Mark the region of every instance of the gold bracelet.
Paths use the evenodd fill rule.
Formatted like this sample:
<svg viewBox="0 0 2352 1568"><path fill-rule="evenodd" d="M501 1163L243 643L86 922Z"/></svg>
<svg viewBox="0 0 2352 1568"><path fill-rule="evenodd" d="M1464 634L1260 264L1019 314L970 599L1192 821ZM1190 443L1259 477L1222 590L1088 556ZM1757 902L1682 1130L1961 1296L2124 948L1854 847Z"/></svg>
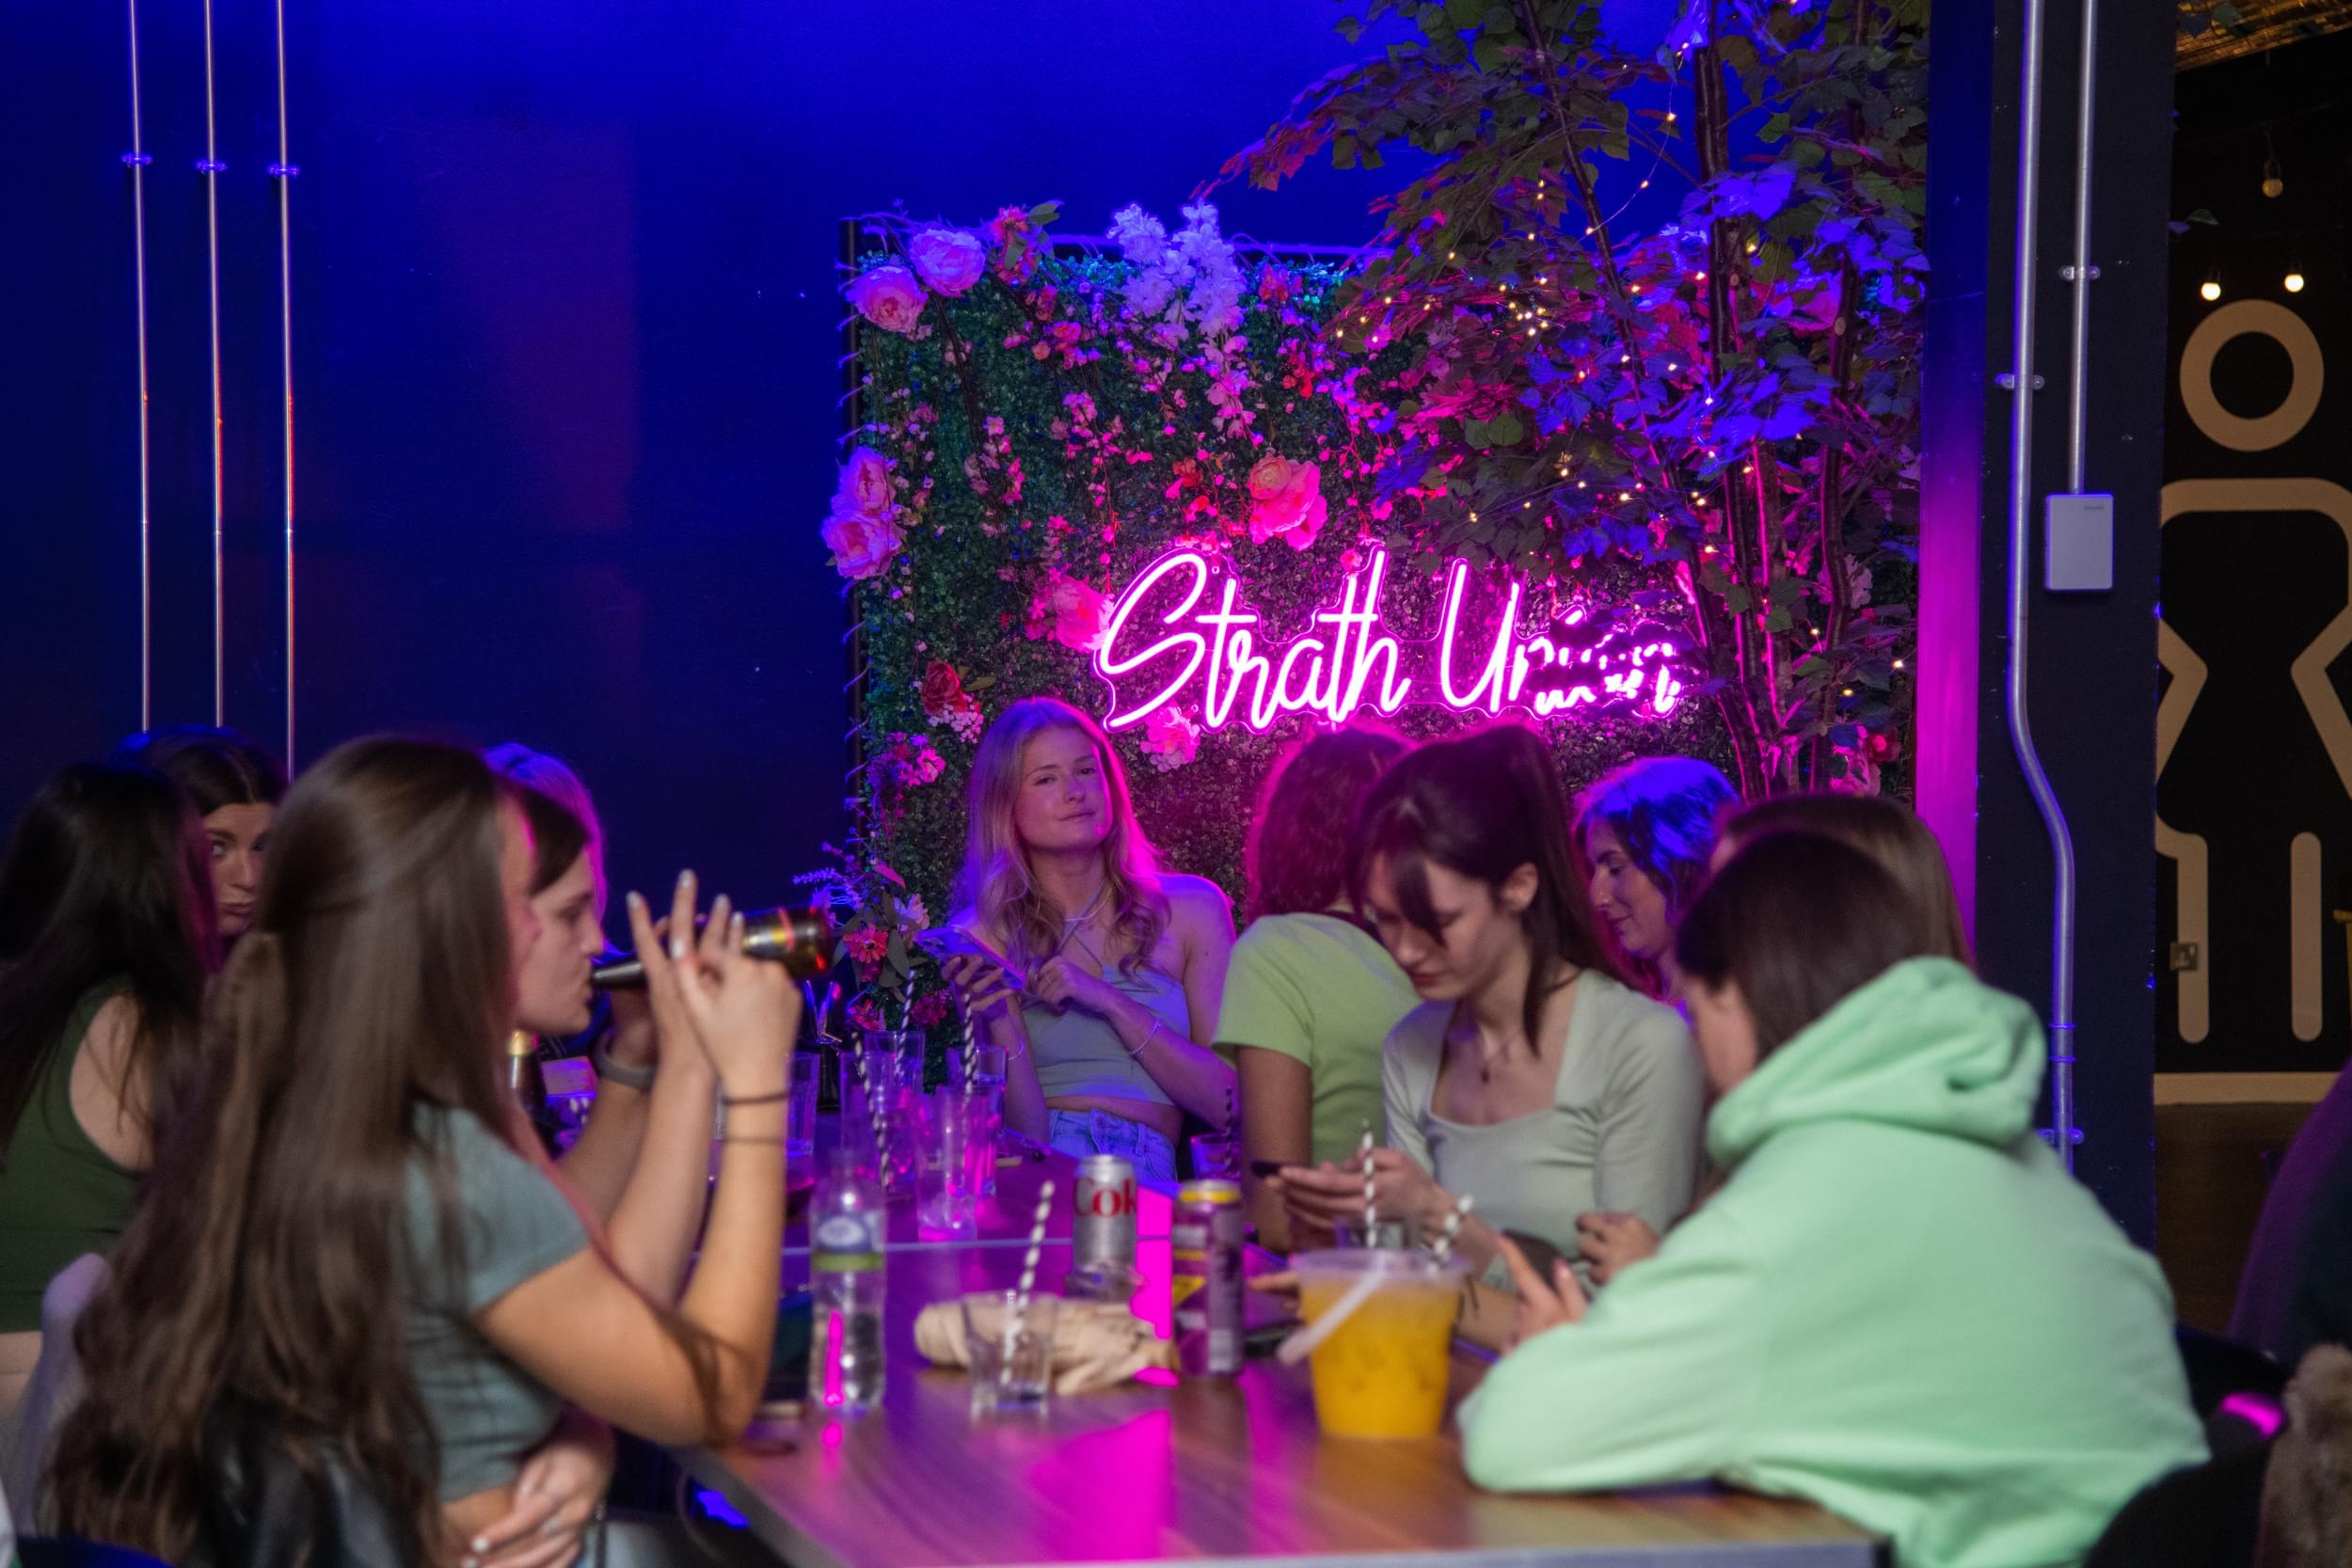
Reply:
<svg viewBox="0 0 2352 1568"><path fill-rule="evenodd" d="M1127 1053L1131 1058L1138 1060L1163 1027L1162 1022L1155 1015L1151 1028L1142 1041Z"/></svg>

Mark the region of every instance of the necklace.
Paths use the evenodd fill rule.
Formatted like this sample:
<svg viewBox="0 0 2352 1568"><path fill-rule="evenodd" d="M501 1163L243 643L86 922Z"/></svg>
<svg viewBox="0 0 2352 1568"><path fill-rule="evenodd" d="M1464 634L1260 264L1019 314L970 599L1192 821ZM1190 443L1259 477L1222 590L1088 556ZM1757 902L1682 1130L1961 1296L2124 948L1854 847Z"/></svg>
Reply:
<svg viewBox="0 0 2352 1568"><path fill-rule="evenodd" d="M1107 893L1107 879L1098 886L1097 893L1085 911L1079 916L1065 918L1063 923L1066 928L1073 930L1089 922L1100 908Z"/></svg>

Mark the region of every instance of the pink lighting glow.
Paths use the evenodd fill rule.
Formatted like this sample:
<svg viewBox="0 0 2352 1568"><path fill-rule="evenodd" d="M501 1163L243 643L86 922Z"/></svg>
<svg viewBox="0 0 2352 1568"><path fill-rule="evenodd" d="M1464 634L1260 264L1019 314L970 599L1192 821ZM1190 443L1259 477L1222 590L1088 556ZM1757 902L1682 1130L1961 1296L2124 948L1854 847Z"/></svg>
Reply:
<svg viewBox="0 0 2352 1568"><path fill-rule="evenodd" d="M1344 578L1338 606L1314 612L1310 629L1285 643L1259 640L1260 616L1248 608L1238 580L1199 548L1179 548L1158 558L1134 579L1110 608L1093 666L1115 692L1106 728L1127 729L1192 692L1205 730L1221 729L1235 719L1261 733L1287 714L1312 712L1336 725L1366 707L1389 716L1416 696L1462 712L1519 708L1543 718L1576 709L1629 706L1649 716L1671 713L1684 687L1675 669L1681 646L1654 631L1645 639L1607 635L1584 644L1519 625L1526 585L1513 577L1502 605L1462 651L1471 563L1457 558L1449 566L1434 647L1393 635L1381 607L1388 552L1375 547L1363 567ZM1131 675L1152 694L1130 704L1118 698L1118 684ZM1585 619L1580 609L1558 615L1549 626L1572 634ZM1154 617L1143 607L1171 598L1174 602Z"/></svg>

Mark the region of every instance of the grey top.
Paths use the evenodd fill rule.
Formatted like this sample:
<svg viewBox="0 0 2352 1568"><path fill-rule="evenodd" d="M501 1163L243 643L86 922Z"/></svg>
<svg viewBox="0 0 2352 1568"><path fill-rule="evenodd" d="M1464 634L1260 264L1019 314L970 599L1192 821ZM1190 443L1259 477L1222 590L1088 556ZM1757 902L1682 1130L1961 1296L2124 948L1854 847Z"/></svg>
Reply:
<svg viewBox="0 0 2352 1568"><path fill-rule="evenodd" d="M1701 1148L1703 1083L1696 1050L1680 1015L1602 975L1586 971L1579 979L1551 1108L1483 1127L1447 1120L1430 1110L1454 1004L1425 1003L1400 1022L1385 1044L1383 1084L1391 1144L1411 1157L1449 1193L1474 1195L1476 1216L1499 1229L1522 1231L1554 1243L1571 1261L1577 1258L1576 1218L1589 1210L1619 1211L1640 1215L1661 1237L1692 1206ZM1486 1276L1497 1285L1508 1284L1507 1269L1498 1260Z"/></svg>
<svg viewBox="0 0 2352 1568"><path fill-rule="evenodd" d="M564 1401L489 1343L473 1324L472 1316L516 1286L577 1254L589 1243L586 1229L570 1203L547 1176L470 1113L428 1106L418 1113L425 1146L442 1158L411 1161L407 1197L411 1256L406 1338L412 1373L440 1447L440 1497L447 1502L513 1481L525 1455L544 1441L555 1425ZM454 1274L442 1255L434 1164L439 1164L453 1211L463 1216Z"/></svg>
<svg viewBox="0 0 2352 1568"><path fill-rule="evenodd" d="M1169 1097L1130 1054L1107 1019L1074 1006L1057 1011L1036 1004L1024 1006L1023 1018L1044 1097L1096 1096L1173 1104ZM1181 1040L1189 1038L1189 1006L1180 981L1157 970L1140 966L1131 974L1113 968L1104 980L1157 1017L1169 1034Z"/></svg>

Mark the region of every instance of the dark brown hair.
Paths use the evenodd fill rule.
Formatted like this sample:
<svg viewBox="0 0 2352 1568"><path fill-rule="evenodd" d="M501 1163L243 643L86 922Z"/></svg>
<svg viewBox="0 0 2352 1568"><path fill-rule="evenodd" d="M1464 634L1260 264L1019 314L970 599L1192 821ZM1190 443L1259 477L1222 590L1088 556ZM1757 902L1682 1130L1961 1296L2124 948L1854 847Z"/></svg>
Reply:
<svg viewBox="0 0 2352 1568"><path fill-rule="evenodd" d="M587 827L573 811L538 788L509 779L506 786L524 816L532 839L534 863L530 890L534 897L565 875L587 850L592 840Z"/></svg>
<svg viewBox="0 0 2352 1568"><path fill-rule="evenodd" d="M1724 825L1722 839L1739 846L1777 832L1808 832L1835 838L1868 854L1889 873L1927 918L1940 955L1972 964L1969 942L1947 860L1934 835L1913 811L1886 798L1824 793L1776 796L1738 810Z"/></svg>
<svg viewBox="0 0 2352 1568"><path fill-rule="evenodd" d="M1359 725L1311 736L1283 754L1263 787L1246 847L1247 919L1289 913L1327 911L1346 896L1350 880L1350 840L1359 805L1380 773L1408 750L1408 743L1390 731Z"/></svg>
<svg viewBox="0 0 2352 1568"><path fill-rule="evenodd" d="M1704 886L1677 930L1677 958L1687 977L1711 990L1735 982L1756 1025L1759 1059L1768 1056L1855 991L1906 958L1941 955L1940 946L1918 905L1874 858L1849 844L1818 833L1774 832L1745 846Z"/></svg>
<svg viewBox="0 0 2352 1568"><path fill-rule="evenodd" d="M112 757L115 762L151 768L166 775L187 795L200 817L228 806L279 803L287 789L286 769L276 756L232 729L183 724L136 733L119 743Z"/></svg>
<svg viewBox="0 0 2352 1568"><path fill-rule="evenodd" d="M0 867L0 1164L42 1073L58 1051L79 1046L62 1037L75 1006L99 984L119 979L137 1010L137 1023L119 1092L132 1121L152 1127L181 1092L196 1060L204 986L218 959L212 882L203 830L189 803L167 779L144 768L77 764L58 773L39 791L19 818Z"/></svg>
<svg viewBox="0 0 2352 1568"><path fill-rule="evenodd" d="M404 1560L427 1560L440 1546L437 1446L407 1360L405 1294L387 1284L409 1276L405 1196L412 1159L435 1164L413 1115L420 1103L453 1107L502 1132L506 1110L492 1062L512 1005L511 965L501 880L500 784L472 751L421 741L377 737L343 746L314 766L290 794L276 825L254 927L239 944L207 1015L206 1074L189 1106L167 1127L145 1198L113 1257L111 1280L80 1318L75 1341L89 1392L61 1430L54 1462L55 1501L64 1531L183 1560L219 1488L207 1438L217 1411L257 1411L300 1473L316 1478L341 1466L373 1491L405 1534ZM449 1174L442 1172L444 1237L455 1235Z"/></svg>
<svg viewBox="0 0 2352 1568"><path fill-rule="evenodd" d="M1569 839L1567 801L1550 752L1531 730L1507 721L1454 739L1429 742L1400 758L1366 795L1353 840L1351 895L1360 908L1372 863L1386 856L1406 920L1435 937L1438 925L1425 872L1432 863L1497 890L1523 864L1535 867L1539 887L1521 919L1532 961L1523 1022L1529 1044L1534 1047L1545 1000L1584 968L1624 980L1601 936Z"/></svg>

